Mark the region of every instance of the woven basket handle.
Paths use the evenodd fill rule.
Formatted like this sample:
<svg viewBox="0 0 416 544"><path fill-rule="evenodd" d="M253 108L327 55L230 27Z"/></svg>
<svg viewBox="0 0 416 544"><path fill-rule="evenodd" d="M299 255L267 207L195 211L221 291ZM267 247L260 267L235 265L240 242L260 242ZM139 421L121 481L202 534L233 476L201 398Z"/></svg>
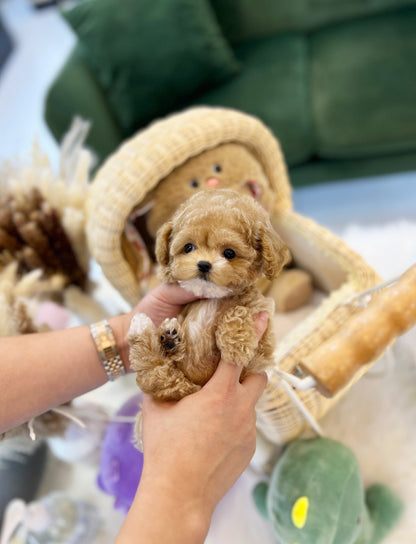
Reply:
<svg viewBox="0 0 416 544"><path fill-rule="evenodd" d="M319 392L328 397L332 397L345 386L364 365L377 359L394 339L404 333L416 324L416 264L409 269L392 285L383 289L375 296L371 300L366 308L350 317L341 329L311 353L303 358L300 365L304 371L315 378Z"/></svg>

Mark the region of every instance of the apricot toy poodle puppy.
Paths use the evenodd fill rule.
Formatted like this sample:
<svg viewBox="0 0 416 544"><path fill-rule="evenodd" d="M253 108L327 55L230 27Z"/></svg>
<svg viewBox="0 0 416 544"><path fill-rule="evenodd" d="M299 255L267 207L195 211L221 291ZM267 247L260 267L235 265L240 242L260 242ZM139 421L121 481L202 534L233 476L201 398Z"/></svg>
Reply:
<svg viewBox="0 0 416 544"><path fill-rule="evenodd" d="M262 273L269 279L276 277L290 256L289 251L272 226L264 209L252 198L227 189L199 192L186 201L168 222L158 230L156 242L156 255L160 268L161 279L167 282L176 282L202 299L186 304L178 318L166 319L158 329L145 314L135 314L128 335L131 366L137 373L137 383L141 390L160 400L177 400L200 389L213 374L221 357L244 367L242 376L264 370L273 362L274 340L271 319L274 309L272 300L264 297L256 287L256 280ZM254 319L261 311L266 311L270 318L268 328L259 343L256 338Z"/></svg>

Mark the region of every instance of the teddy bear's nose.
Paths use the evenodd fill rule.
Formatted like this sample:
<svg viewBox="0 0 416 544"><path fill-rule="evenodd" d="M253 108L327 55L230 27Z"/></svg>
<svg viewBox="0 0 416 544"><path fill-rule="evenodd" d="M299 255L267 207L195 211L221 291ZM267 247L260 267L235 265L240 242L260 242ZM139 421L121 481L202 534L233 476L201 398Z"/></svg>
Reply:
<svg viewBox="0 0 416 544"><path fill-rule="evenodd" d="M204 274L209 272L212 266L210 262L206 261L199 261L197 265L200 272L204 273Z"/></svg>
<svg viewBox="0 0 416 544"><path fill-rule="evenodd" d="M219 179L215 178L216 177L211 177L206 180L206 186L209 188L215 188L220 184Z"/></svg>

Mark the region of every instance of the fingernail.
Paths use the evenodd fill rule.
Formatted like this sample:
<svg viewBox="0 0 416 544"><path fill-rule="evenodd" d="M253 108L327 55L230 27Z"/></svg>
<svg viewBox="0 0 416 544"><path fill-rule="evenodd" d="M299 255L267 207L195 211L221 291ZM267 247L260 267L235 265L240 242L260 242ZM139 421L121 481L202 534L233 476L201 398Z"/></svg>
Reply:
<svg viewBox="0 0 416 544"><path fill-rule="evenodd" d="M268 313L265 311L263 311L258 314L257 319L261 319L260 320L267 323L269 319Z"/></svg>
<svg viewBox="0 0 416 544"><path fill-rule="evenodd" d="M267 327L269 319L268 313L264 311L259 313L255 320L255 324L256 330L259 336L259 338L261 338L265 331Z"/></svg>

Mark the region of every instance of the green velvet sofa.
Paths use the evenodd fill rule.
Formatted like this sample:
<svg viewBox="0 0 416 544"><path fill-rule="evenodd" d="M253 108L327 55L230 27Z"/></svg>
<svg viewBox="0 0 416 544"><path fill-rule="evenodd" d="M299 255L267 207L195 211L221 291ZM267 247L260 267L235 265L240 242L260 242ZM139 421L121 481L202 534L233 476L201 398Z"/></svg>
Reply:
<svg viewBox="0 0 416 544"><path fill-rule="evenodd" d="M405 170L416 170L416 0L231 0L85 0L61 13L79 38L74 49L49 89L45 103L45 119L58 142L76 114L92 121L88 143L102 161L126 138L155 119L190 106L204 104L236 108L259 117L269 126L280 140L290 169L292 183L296 185Z"/></svg>

